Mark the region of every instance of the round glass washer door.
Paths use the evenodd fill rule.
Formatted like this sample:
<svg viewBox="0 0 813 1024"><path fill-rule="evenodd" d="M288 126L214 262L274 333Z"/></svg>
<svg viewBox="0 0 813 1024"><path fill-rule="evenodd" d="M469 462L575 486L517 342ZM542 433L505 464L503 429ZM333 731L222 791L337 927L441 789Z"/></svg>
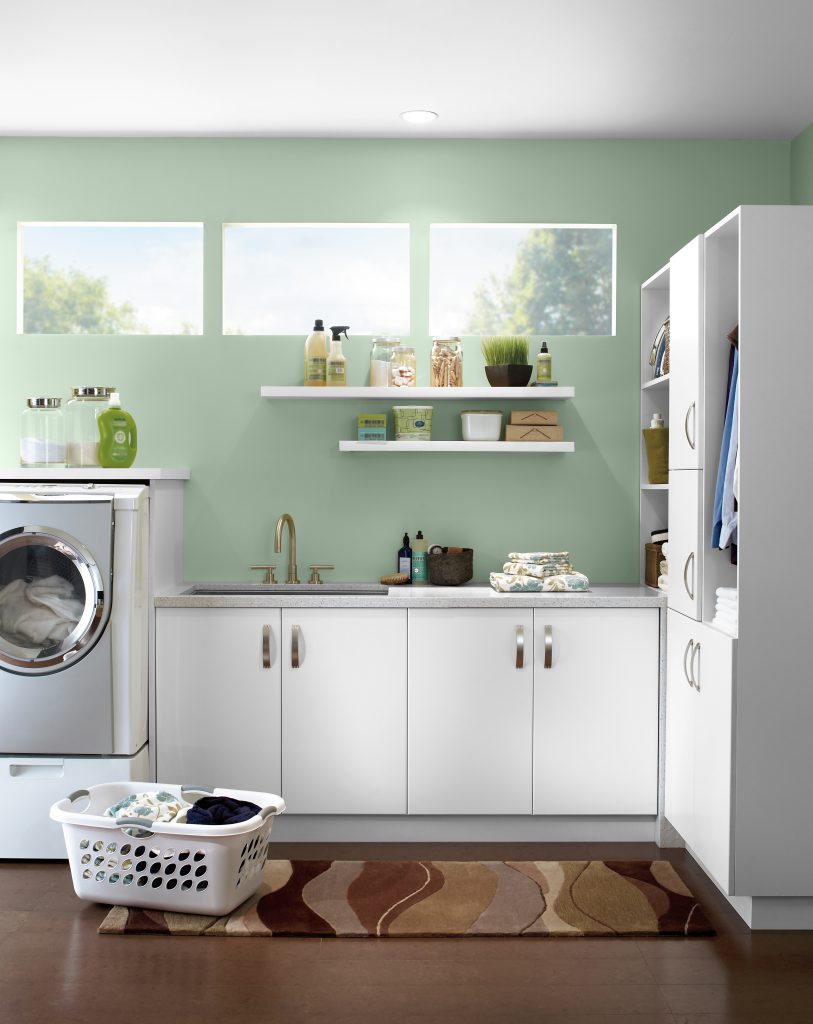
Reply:
<svg viewBox="0 0 813 1024"><path fill-rule="evenodd" d="M90 552L77 540L51 527L26 525L0 534L0 667L21 674L47 674L67 668L89 653L101 635L109 617L109 603L106 599L105 582Z"/></svg>

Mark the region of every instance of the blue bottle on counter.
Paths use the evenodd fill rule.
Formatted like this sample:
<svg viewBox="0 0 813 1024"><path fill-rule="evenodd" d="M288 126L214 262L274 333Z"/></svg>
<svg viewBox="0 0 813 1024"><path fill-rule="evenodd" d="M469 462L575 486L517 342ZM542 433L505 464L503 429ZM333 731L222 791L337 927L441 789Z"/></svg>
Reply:
<svg viewBox="0 0 813 1024"><path fill-rule="evenodd" d="M409 537L406 532L403 537L402 548L398 551L397 560L397 572L406 574L411 583L412 571L412 549L410 546Z"/></svg>

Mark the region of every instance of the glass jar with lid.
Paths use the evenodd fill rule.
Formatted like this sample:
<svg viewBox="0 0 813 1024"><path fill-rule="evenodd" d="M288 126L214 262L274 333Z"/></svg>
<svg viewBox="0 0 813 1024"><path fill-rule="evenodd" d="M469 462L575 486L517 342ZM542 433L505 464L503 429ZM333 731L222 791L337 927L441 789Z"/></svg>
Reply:
<svg viewBox="0 0 813 1024"><path fill-rule="evenodd" d="M390 381L391 386L398 387L416 387L416 360L414 347L402 346L396 346L393 350Z"/></svg>
<svg viewBox="0 0 813 1024"><path fill-rule="evenodd" d="M401 343L399 338L379 337L373 339L372 343L370 369L370 387L388 387L390 383L391 366L393 351Z"/></svg>
<svg viewBox="0 0 813 1024"><path fill-rule="evenodd" d="M463 359L462 344L459 336L450 338L433 338L430 362L430 386L435 387L461 387L463 383Z"/></svg>
<svg viewBox="0 0 813 1024"><path fill-rule="evenodd" d="M20 465L28 467L61 467L66 464L64 422L60 398L48 397L33 397L27 399L27 406L21 415L20 428Z"/></svg>
<svg viewBox="0 0 813 1024"><path fill-rule="evenodd" d="M72 388L72 396L65 408L66 458L67 467L99 467L99 433L97 421L98 415L107 408L110 394L117 391L117 387L107 386L85 386Z"/></svg>

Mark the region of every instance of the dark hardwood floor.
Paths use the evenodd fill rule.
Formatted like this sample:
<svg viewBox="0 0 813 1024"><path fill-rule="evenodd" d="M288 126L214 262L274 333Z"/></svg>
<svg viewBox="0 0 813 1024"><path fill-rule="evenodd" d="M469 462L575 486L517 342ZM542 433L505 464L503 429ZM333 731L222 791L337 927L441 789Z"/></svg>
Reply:
<svg viewBox="0 0 813 1024"><path fill-rule="evenodd" d="M361 859L670 859L702 902L719 935L713 938L595 939L234 939L96 935L107 908L76 899L65 862L0 862L0 1023L5 1024L171 1024L178 1022L348 1022L394 1024L413 1022L533 1024L758 1024L811 1024L813 1020L813 933L750 933L684 851L659 850L651 844L272 844L273 857Z"/></svg>

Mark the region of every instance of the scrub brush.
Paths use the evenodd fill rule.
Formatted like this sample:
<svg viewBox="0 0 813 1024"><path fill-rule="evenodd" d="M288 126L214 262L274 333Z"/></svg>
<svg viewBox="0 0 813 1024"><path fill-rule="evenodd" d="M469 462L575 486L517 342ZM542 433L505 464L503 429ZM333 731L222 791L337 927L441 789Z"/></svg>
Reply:
<svg viewBox="0 0 813 1024"><path fill-rule="evenodd" d="M385 575L380 578L380 583L384 585L391 586L409 583L410 579L409 575L405 573L395 573L393 574Z"/></svg>

